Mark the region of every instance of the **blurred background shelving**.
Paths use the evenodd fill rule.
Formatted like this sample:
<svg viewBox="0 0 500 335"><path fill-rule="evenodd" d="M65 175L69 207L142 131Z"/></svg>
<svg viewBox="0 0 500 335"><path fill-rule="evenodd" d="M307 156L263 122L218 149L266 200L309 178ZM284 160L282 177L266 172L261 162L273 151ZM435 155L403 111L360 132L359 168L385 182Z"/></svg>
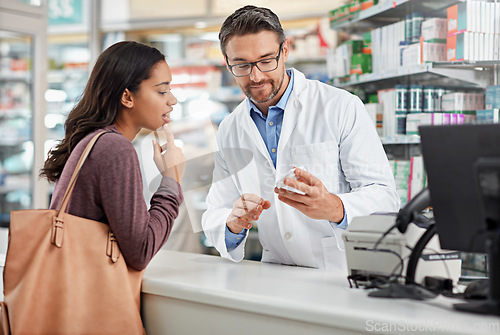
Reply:
<svg viewBox="0 0 500 335"><path fill-rule="evenodd" d="M45 51L46 47L46 9L41 1L4 0L0 2L0 227L8 227L10 219L10 211L44 206L46 204L47 190L47 184L37 182L37 171L41 166L43 154L43 142L45 135L45 129L40 126L45 110L44 102L46 63Z"/></svg>

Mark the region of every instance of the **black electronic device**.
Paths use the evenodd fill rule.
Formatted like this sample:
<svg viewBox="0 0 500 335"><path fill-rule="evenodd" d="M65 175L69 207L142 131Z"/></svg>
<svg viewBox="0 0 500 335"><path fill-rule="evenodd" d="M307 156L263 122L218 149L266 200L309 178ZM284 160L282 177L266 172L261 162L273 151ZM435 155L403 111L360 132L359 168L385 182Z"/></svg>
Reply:
<svg viewBox="0 0 500 335"><path fill-rule="evenodd" d="M479 279L473 281L468 284L464 292L464 298L467 299L473 299L483 300L488 298L489 290L489 280L487 279Z"/></svg>
<svg viewBox="0 0 500 335"><path fill-rule="evenodd" d="M422 228L426 228L426 232L421 237L413 248L412 252L408 261L406 276L406 284L409 285L415 284L415 275L418 262L423 251L428 242L432 239L436 232L436 228L433 221L422 215L422 211L432 205L431 204L430 192L427 186L408 202L398 213L396 220L396 227L401 233L405 233L409 224L413 222L418 226Z"/></svg>
<svg viewBox="0 0 500 335"><path fill-rule="evenodd" d="M415 275L418 262L426 245L431 239L435 235L436 229L434 222L423 215L422 211L431 205L430 193L428 188L425 188L409 201L398 213L395 225L385 232L376 244L374 249L376 249L381 240L393 229L397 228L401 233L405 233L409 224L413 222L418 226L426 229L413 248L408 263L407 267L405 284L397 283L393 283L376 291L368 293L372 297L397 298L404 298L420 300L435 298L438 294L430 290L415 283Z"/></svg>
<svg viewBox="0 0 500 335"><path fill-rule="evenodd" d="M428 188L425 188L420 192L407 203L398 213L396 220L396 227L401 233L405 233L409 224L416 221L417 225L422 219L421 214L423 210L430 206L431 202L430 193Z"/></svg>
<svg viewBox="0 0 500 335"><path fill-rule="evenodd" d="M467 125L426 126L419 127L423 157L428 179L428 183L437 231L442 248L470 252L488 253L489 291L487 300L454 305L456 309L475 313L500 315L500 207L500 124L471 124Z"/></svg>

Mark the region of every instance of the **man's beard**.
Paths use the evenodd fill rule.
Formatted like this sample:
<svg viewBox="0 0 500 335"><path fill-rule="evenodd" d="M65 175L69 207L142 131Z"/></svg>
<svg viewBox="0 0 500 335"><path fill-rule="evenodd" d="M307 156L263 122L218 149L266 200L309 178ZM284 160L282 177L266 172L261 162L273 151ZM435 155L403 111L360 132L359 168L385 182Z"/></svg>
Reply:
<svg viewBox="0 0 500 335"><path fill-rule="evenodd" d="M269 101L275 97L278 93L280 90L283 83L284 77L284 73L283 75L278 83L272 80L264 80L257 83L253 82L252 83L247 85L243 88L242 89L243 93L253 102L258 104L261 103L265 103ZM271 84L271 90L270 95L263 99L259 100L258 100L250 93L251 89L248 87L252 86L256 86L264 84L268 84L267 83Z"/></svg>

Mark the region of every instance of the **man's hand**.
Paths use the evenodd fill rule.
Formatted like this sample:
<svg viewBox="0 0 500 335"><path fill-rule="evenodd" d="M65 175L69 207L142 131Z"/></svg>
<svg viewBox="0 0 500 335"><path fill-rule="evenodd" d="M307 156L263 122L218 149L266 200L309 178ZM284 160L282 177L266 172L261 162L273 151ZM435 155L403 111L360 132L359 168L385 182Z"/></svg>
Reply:
<svg viewBox="0 0 500 335"><path fill-rule="evenodd" d="M299 168L295 168L295 173L297 180L290 178L284 180L285 185L292 187L305 193L304 195L282 189L274 188L279 200L295 208L307 216L313 219L322 219L337 222L341 222L344 216L343 203L339 197L329 192L319 179L308 172Z"/></svg>
<svg viewBox="0 0 500 335"><path fill-rule="evenodd" d="M258 220L263 210L270 208L271 204L270 202L265 200L254 194L246 193L241 196L233 205L233 209L226 222L229 230L235 234L239 233L244 229L250 229L252 226L252 221Z"/></svg>

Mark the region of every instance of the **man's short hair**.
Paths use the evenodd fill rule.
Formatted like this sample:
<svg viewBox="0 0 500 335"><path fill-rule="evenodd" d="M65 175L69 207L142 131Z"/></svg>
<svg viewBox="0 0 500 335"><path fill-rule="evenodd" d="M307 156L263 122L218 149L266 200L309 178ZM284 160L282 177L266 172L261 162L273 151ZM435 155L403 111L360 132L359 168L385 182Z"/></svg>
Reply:
<svg viewBox="0 0 500 335"><path fill-rule="evenodd" d="M262 7L258 7L251 5L247 5L237 10L227 18L222 25L219 34L220 45L223 54L226 55L226 45L231 36L242 36L248 34L255 34L265 30L274 31L277 35L279 45L284 42L286 38L278 16L269 9Z"/></svg>

